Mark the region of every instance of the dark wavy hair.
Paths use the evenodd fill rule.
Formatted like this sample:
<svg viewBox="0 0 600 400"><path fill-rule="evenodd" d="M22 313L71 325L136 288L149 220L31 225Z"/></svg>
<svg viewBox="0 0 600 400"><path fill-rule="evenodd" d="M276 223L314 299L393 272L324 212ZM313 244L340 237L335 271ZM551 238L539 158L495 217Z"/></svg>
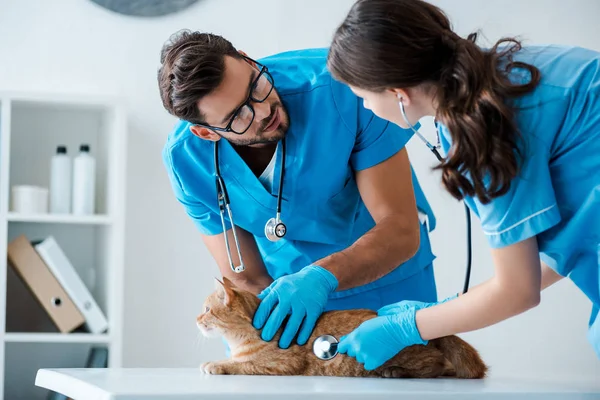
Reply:
<svg viewBox="0 0 600 400"><path fill-rule="evenodd" d="M157 77L161 99L164 107L171 114L183 120L196 124L205 124L204 117L198 107L199 101L218 87L223 79L225 67L225 55L240 59L243 58L230 41L218 35L187 30L181 30L172 35L164 45L161 51L160 61L161 65L158 71Z"/></svg>
<svg viewBox="0 0 600 400"><path fill-rule="evenodd" d="M452 146L447 157L436 169L441 169L444 187L458 200L466 196L477 196L482 203L487 203L492 199L506 193L519 170L522 155L518 145L520 134L515 123L513 110L505 101L510 98L520 96L533 90L540 81L540 72L534 66L513 60L512 55L521 49L521 43L514 38L503 38L487 51L476 45L477 33L472 33L466 40L453 32L449 20L442 10L422 0L358 0L335 33L328 56L328 67L335 79L362 89L377 92L389 89L421 86L434 91L438 105L436 118L446 125L452 138ZM530 80L524 84L511 83L507 74L515 67L525 68L530 74ZM484 185L484 178L489 180L489 185Z"/></svg>

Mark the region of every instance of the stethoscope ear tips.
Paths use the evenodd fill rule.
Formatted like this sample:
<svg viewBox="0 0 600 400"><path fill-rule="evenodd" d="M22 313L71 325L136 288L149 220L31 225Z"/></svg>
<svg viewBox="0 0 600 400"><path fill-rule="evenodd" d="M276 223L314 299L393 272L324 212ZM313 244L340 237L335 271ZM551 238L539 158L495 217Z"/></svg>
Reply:
<svg viewBox="0 0 600 400"><path fill-rule="evenodd" d="M272 218L267 221L265 228L265 235L270 241L275 242L283 238L287 231L286 225L277 218Z"/></svg>
<svg viewBox="0 0 600 400"><path fill-rule="evenodd" d="M235 266L233 270L234 270L235 273L240 273L244 271L245 270L245 266L242 264L238 265L240 266Z"/></svg>

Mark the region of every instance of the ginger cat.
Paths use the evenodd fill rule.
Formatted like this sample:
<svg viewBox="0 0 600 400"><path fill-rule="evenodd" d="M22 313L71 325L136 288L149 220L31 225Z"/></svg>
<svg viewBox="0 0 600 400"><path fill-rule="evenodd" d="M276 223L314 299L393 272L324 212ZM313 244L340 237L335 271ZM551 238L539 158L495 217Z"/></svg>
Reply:
<svg viewBox="0 0 600 400"><path fill-rule="evenodd" d="M260 338L260 332L252 326L252 319L260 301L255 295L235 287L230 280L224 278L224 284L217 279L217 290L205 300L203 313L197 317L197 325L204 336L209 337L223 335L229 344L231 352L231 359L201 364L201 369L207 374L252 375L290 375L403 378L434 378L444 376L460 378L484 378L488 369L476 350L470 345L455 335L432 340L426 346L418 345L407 347L380 367L372 371L367 371L353 358L340 353L328 361L319 360L312 352L313 341L320 335L330 334L338 338L349 333L365 321L377 316L376 312L364 309L325 312L319 319L307 344L302 347L294 343L287 349L279 349L278 344L281 329L272 341L266 342Z"/></svg>

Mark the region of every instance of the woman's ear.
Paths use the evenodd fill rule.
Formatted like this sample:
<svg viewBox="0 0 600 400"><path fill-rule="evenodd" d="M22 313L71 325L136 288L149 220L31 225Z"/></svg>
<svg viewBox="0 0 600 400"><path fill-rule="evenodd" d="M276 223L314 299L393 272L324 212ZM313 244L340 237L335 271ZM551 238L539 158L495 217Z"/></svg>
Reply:
<svg viewBox="0 0 600 400"><path fill-rule="evenodd" d="M411 99L407 91L403 89L390 89L390 90L397 99L398 102L402 102L404 106L406 106L410 105L411 101Z"/></svg>
<svg viewBox="0 0 600 400"><path fill-rule="evenodd" d="M221 137L213 131L207 128L197 125L193 125L190 127L190 131L196 136L204 140L212 141L214 142L219 141Z"/></svg>

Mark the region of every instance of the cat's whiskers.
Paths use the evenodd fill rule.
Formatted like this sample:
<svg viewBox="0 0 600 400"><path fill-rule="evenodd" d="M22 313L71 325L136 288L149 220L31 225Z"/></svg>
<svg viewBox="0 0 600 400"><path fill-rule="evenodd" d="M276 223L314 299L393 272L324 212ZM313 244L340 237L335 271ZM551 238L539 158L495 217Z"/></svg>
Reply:
<svg viewBox="0 0 600 400"><path fill-rule="evenodd" d="M197 334L195 342L195 347L197 350L201 348L202 343L200 342L204 342L206 338L205 337L202 333L198 331Z"/></svg>
<svg viewBox="0 0 600 400"><path fill-rule="evenodd" d="M222 282L218 281L217 290L205 302L205 312L198 320L198 327L204 338L211 338L219 335L223 336L228 344L230 360L219 373L241 375L298 375L372 377L379 376L399 378L433 378L445 376L454 376L458 378L476 378L485 377L487 368L474 348L459 338L453 335L432 340L427 346L409 346L390 360L389 366L378 372L365 370L363 365L348 357L338 357L330 362L324 363L312 354L310 345L304 346L292 346L284 351L278 347L279 333L269 342L262 341L261 332L253 327L252 320L259 302L253 294L239 290L233 290L233 284L224 276ZM341 332L350 332L361 324L377 315L374 311L361 309L355 310L333 311L322 315L315 328L316 332L329 332L337 335Z"/></svg>

